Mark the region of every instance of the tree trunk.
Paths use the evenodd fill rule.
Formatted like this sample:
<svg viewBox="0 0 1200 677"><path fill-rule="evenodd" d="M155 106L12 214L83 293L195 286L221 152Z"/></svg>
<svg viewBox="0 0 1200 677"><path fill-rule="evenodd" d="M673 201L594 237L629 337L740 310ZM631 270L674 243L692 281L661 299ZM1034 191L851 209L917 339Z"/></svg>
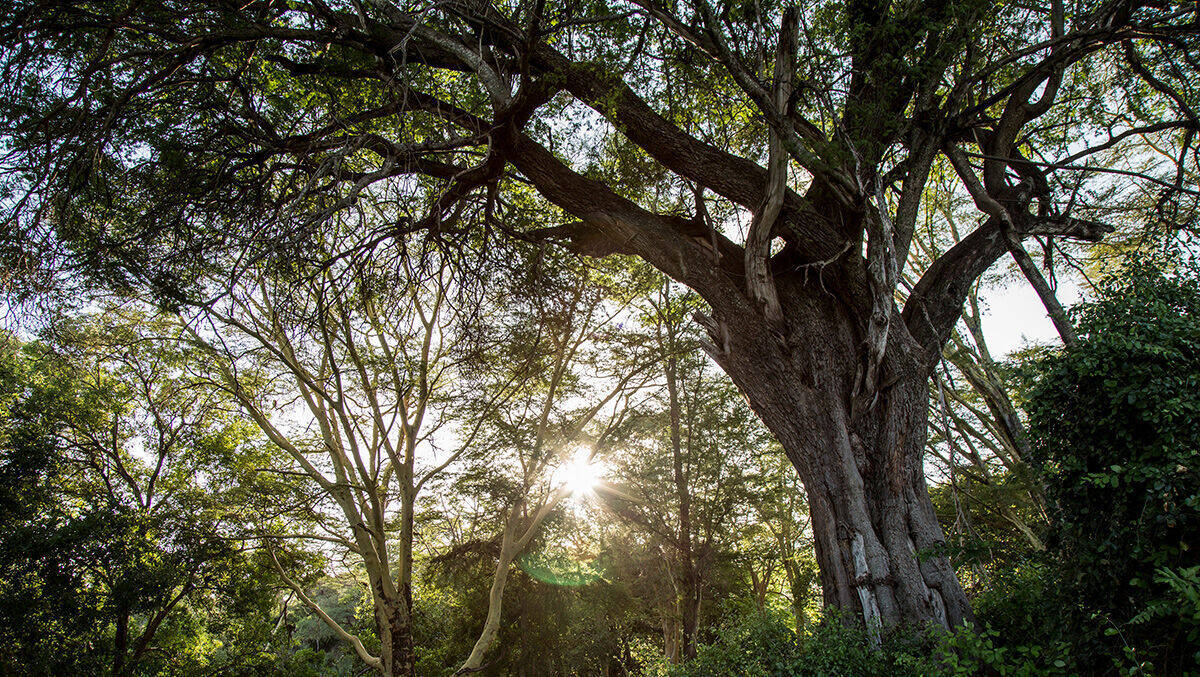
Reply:
<svg viewBox="0 0 1200 677"><path fill-rule="evenodd" d="M499 632L504 591L508 577L508 570L513 558L506 552L502 552L497 564L491 588L489 592L489 600L488 611L483 628L468 658L456 674L463 674L477 670L482 666L483 658L494 642Z"/></svg>
<svg viewBox="0 0 1200 677"><path fill-rule="evenodd" d="M412 487L413 470L412 463L414 456L411 444L406 457L406 462L401 471L402 492L401 531L397 544L398 551L395 599L382 599L382 605L378 612L381 644L380 655L383 673L388 676L409 676L415 674L415 655L412 622L412 588L411 584L415 491ZM410 433L409 438L416 436Z"/></svg>
<svg viewBox="0 0 1200 677"><path fill-rule="evenodd" d="M488 610L482 630L467 659L454 675L467 674L478 671L481 667L485 656L498 636L502 611L503 599L511 565L519 552L518 539L521 504L512 507L505 521L505 527L501 540L501 546L493 576L492 584L489 591ZM535 516L535 524L529 528L534 530L540 520Z"/></svg>
<svg viewBox="0 0 1200 677"><path fill-rule="evenodd" d="M415 656L411 620L411 595L406 587L401 592L400 599L384 599L377 610L377 623L381 645L380 655L381 671L385 677L408 677L415 674Z"/></svg>
<svg viewBox="0 0 1200 677"><path fill-rule="evenodd" d="M672 616L664 616L662 620L662 625L664 652L664 657L672 664L678 664L682 657L680 651L682 630L678 619Z"/></svg>
<svg viewBox="0 0 1200 677"><path fill-rule="evenodd" d="M130 614L123 606L118 614L115 634L114 639L114 655L111 673L114 677L118 677L124 672L126 655L128 644L128 627Z"/></svg>
<svg viewBox="0 0 1200 677"><path fill-rule="evenodd" d="M696 642L699 619L700 591L700 579L693 550L691 511L691 494L682 451L681 409L678 391L677 362L673 352L666 360L664 372L666 377L669 399L670 433L674 480L677 494L679 524L676 546L678 557L678 573L682 578L682 589L677 599L682 626L681 633L682 657L688 659L695 658L697 651ZM668 349L676 350L674 327L667 325Z"/></svg>
<svg viewBox="0 0 1200 677"><path fill-rule="evenodd" d="M779 441L801 477L807 494L825 603L858 615L877 641L881 629L900 624L954 627L971 618L970 608L952 567L943 555L926 555L945 543L927 491L922 464L926 436L928 371L912 338L903 329L895 310L876 388L864 387L865 331L835 294L794 287L781 289L787 325L779 330L745 313L718 313L709 330L719 342L712 354L748 398L749 403Z"/></svg>
<svg viewBox="0 0 1200 677"><path fill-rule="evenodd" d="M694 562L688 561L688 568L685 573L684 589L680 603L681 619L682 649L683 657L687 659L695 658L697 654L697 646L699 619L700 595L700 580L695 569Z"/></svg>

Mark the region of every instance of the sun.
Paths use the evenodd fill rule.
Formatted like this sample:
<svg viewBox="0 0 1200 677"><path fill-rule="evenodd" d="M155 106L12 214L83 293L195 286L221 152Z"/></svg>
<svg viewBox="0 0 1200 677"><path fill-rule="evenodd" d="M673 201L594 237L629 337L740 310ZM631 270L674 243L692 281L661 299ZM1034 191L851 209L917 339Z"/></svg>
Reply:
<svg viewBox="0 0 1200 677"><path fill-rule="evenodd" d="M554 480L557 485L561 486L574 498L579 499L586 498L594 494L596 487L604 480L605 470L603 465L592 458L593 452L591 448L586 446L581 446L558 467L554 475Z"/></svg>

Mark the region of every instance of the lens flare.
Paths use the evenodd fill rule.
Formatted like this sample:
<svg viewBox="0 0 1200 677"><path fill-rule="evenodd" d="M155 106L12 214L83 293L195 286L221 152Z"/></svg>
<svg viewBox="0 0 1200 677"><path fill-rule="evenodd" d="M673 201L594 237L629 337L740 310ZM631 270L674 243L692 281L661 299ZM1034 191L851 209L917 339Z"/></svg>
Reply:
<svg viewBox="0 0 1200 677"><path fill-rule="evenodd" d="M588 585L604 577L606 569L596 560L578 561L564 554L555 554L543 552L523 554L517 561L518 566L534 579L552 585L563 587L572 587Z"/></svg>
<svg viewBox="0 0 1200 677"><path fill-rule="evenodd" d="M555 473L555 483L564 487L569 494L576 499L585 498L595 493L595 489L604 480L604 469L602 464L592 459L592 451L589 447L581 446L563 463L559 466Z"/></svg>

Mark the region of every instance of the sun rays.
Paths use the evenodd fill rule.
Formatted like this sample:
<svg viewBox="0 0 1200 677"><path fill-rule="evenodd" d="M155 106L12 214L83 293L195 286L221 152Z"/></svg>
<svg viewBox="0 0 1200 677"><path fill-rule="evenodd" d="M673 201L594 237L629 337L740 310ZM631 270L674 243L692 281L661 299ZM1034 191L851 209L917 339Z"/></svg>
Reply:
<svg viewBox="0 0 1200 677"><path fill-rule="evenodd" d="M592 448L588 446L579 446L557 469L554 474L554 483L564 489L573 501L580 502L584 501L595 495L597 487L604 481L606 469L602 463L594 458L594 453Z"/></svg>

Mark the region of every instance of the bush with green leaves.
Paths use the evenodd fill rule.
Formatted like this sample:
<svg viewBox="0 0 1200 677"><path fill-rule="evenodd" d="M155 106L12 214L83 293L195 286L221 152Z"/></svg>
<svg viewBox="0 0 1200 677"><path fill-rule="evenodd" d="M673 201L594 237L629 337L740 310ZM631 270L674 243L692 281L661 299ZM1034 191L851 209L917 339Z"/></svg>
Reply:
<svg viewBox="0 0 1200 677"><path fill-rule="evenodd" d="M1172 575L1200 565L1200 338L1200 271L1193 260L1177 257L1166 262L1135 258L1102 284L1096 299L1073 309L1080 340L1076 347L1040 354L1026 365L1030 441L1054 508L1049 557L1056 574L1059 620L1073 636L1083 670L1176 673L1200 669L1195 652L1194 619L1185 596L1174 595Z"/></svg>
<svg viewBox="0 0 1200 677"><path fill-rule="evenodd" d="M740 614L718 631L715 641L701 646L696 659L677 666L658 666L647 673L678 677L710 677L737 675L748 677L812 676L847 677L874 676L903 677L995 675L1019 677L1050 677L1074 674L1066 646L1014 645L1005 642L997 631L967 627L953 634L932 631L925 635L908 632L884 632L878 648L863 625L832 611L800 635L795 634L784 617L757 613Z"/></svg>

